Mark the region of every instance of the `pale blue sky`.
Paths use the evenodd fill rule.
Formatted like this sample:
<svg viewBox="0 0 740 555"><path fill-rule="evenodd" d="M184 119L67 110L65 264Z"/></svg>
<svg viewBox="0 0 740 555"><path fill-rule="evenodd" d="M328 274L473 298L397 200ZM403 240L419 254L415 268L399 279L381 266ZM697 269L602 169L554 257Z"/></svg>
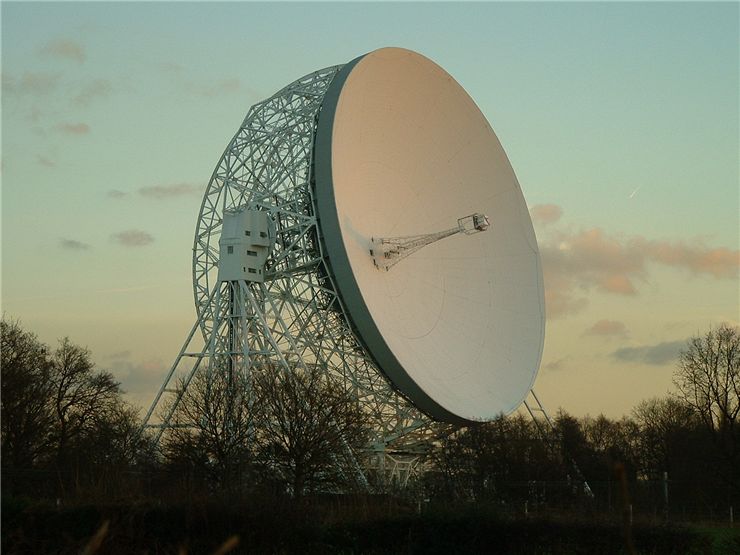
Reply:
<svg viewBox="0 0 740 555"><path fill-rule="evenodd" d="M551 295L544 365L538 383L548 404L579 412L622 414L640 399L669 389L672 360L657 364L616 354L620 348L670 349L672 344L723 320L738 321L737 249L740 241L738 163L738 3L678 3L401 3L226 3L66 3L2 3L2 309L51 342L64 335L91 347L100 365L114 369L135 398L143 403L178 350L194 316L190 279L190 250L200 197L186 192L205 185L220 155L251 104L310 71L344 62L378 47L393 45L413 49L438 62L465 87L491 122L511 160L530 206L558 205L562 217L535 219ZM130 229L150 235L151 243L128 247L112 236ZM146 188L177 185L184 194L158 198L146 194Z"/></svg>

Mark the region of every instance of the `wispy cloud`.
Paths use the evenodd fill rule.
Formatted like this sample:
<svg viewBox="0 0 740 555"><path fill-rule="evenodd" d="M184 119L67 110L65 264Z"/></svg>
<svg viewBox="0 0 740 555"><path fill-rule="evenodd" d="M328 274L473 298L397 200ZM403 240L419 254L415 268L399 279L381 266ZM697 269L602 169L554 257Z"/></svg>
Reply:
<svg viewBox="0 0 740 555"><path fill-rule="evenodd" d="M610 355L615 359L621 362L634 363L642 363L652 365L664 365L673 362L677 360L682 350L686 348L686 340L682 341L673 341L635 347L625 347L616 350Z"/></svg>
<svg viewBox="0 0 740 555"><path fill-rule="evenodd" d="M128 357L110 358L109 366L110 370L121 383L124 391L135 403L146 407L151 401L154 394L162 383L166 370L165 362L158 359L152 359L135 362Z"/></svg>
<svg viewBox="0 0 740 555"><path fill-rule="evenodd" d="M86 107L90 105L96 100L108 97L113 90L111 83L105 79L97 79L85 85L73 98L73 102L81 106Z"/></svg>
<svg viewBox="0 0 740 555"><path fill-rule="evenodd" d="M58 38L50 41L43 46L39 51L42 55L55 58L70 60L79 63L83 63L86 58L85 50L81 44L73 40L65 38Z"/></svg>
<svg viewBox="0 0 740 555"><path fill-rule="evenodd" d="M245 84L237 77L225 77L218 79L205 80L201 79L193 79L187 74L186 67L179 63L173 62L155 62L154 66L159 74L167 80L178 91L201 97L212 97L237 94L246 95L248 99L255 101L264 98L264 94Z"/></svg>
<svg viewBox="0 0 740 555"><path fill-rule="evenodd" d="M694 274L708 274L718 279L733 279L738 277L740 262L740 251L726 248L707 248L702 242L698 241L693 244L688 244L678 241L651 241L639 237L632 240L629 246L633 249L644 252L646 256L652 260L670 266L687 269Z"/></svg>
<svg viewBox="0 0 740 555"><path fill-rule="evenodd" d="M112 190L107 191L106 196L110 198L117 199L121 199L126 197L128 193L116 189L112 189Z"/></svg>
<svg viewBox="0 0 740 555"><path fill-rule="evenodd" d="M90 128L87 124L83 123L64 123L56 125L56 129L59 131L66 134L75 135L84 135L90 133Z"/></svg>
<svg viewBox="0 0 740 555"><path fill-rule="evenodd" d="M709 275L717 279L737 279L740 263L740 252L722 247L708 247L701 239L692 242L676 241L656 241L637 236L627 238L609 235L599 228L594 228L574 233L561 232L551 235L550 239L542 244L540 249L545 274L547 309L549 316L554 317L580 310L586 306L586 300L578 295L580 291L593 289L607 293L630 296L638 294L638 284L648 278L648 263L658 263L688 272L693 275Z"/></svg>
<svg viewBox="0 0 740 555"><path fill-rule="evenodd" d="M56 162L42 155L37 155L36 157L36 161L38 165L49 168L56 167Z"/></svg>
<svg viewBox="0 0 740 555"><path fill-rule="evenodd" d="M144 231L135 229L133 230L128 230L119 232L111 235L111 240L118 244L128 247L138 247L145 246L152 243L154 239L150 234Z"/></svg>
<svg viewBox="0 0 740 555"><path fill-rule="evenodd" d="M558 318L567 315L575 314L585 309L588 305L588 300L583 297L576 297L573 293L569 284L559 282L556 284L553 280L549 280L545 272L545 295L546 315L548 319Z"/></svg>
<svg viewBox="0 0 740 555"><path fill-rule="evenodd" d="M188 85L189 90L197 94L208 97L212 97L225 94L232 94L240 91L242 87L240 80L237 78L228 78L209 83L205 85L195 84Z"/></svg>
<svg viewBox="0 0 740 555"><path fill-rule="evenodd" d="M553 204L539 204L541 205L536 205L530 208L530 214L535 224L548 225L559 221L562 215L562 209L560 206Z"/></svg>
<svg viewBox="0 0 740 555"><path fill-rule="evenodd" d="M183 196L198 195L203 194L204 186L187 183L177 183L179 184L162 185L158 185L143 187L138 190L139 194L145 197L160 200Z"/></svg>
<svg viewBox="0 0 740 555"><path fill-rule="evenodd" d="M606 337L626 337L628 333L626 326L623 322L604 319L599 321L598 321L592 326L584 332L584 335L592 335Z"/></svg>
<svg viewBox="0 0 740 555"><path fill-rule="evenodd" d="M90 250L92 245L72 239L65 238L61 238L59 243L62 248L70 250Z"/></svg>
<svg viewBox="0 0 740 555"><path fill-rule="evenodd" d="M60 74L56 73L42 72L26 72L18 79L9 74L4 73L2 76L2 87L3 93L8 94L33 95L44 96L50 94L57 88L60 78Z"/></svg>
<svg viewBox="0 0 740 555"><path fill-rule="evenodd" d="M565 364L569 357L567 356L553 361L551 361L543 365L543 368L548 371L559 371L564 369Z"/></svg>

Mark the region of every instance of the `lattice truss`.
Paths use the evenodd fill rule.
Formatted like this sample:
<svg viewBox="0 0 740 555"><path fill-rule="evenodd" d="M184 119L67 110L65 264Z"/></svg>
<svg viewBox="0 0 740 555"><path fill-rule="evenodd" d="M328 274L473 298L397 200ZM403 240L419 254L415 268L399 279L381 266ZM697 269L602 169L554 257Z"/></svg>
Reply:
<svg viewBox="0 0 740 555"><path fill-rule="evenodd" d="M247 378L254 368L278 364L287 371L298 366L315 364L327 369L327 378L340 382L360 402L377 434L367 451L376 455L364 458L377 470L387 468L385 456L394 456L392 468L404 456L409 469L445 426L433 422L395 391L359 343L327 267L316 217L312 170L313 146L318 114L323 96L341 65L314 72L290 84L270 98L253 106L223 155L206 190L197 225L193 259L193 276L197 321L145 419L148 427L155 429L157 441L171 421L181 395L173 384L178 372L188 384L195 373L206 367L242 372ZM268 211L275 228L275 245L265 267L265 282L217 282L218 243L224 210L239 207ZM202 351L189 347L201 334L205 341ZM189 357L194 363L182 373Z"/></svg>

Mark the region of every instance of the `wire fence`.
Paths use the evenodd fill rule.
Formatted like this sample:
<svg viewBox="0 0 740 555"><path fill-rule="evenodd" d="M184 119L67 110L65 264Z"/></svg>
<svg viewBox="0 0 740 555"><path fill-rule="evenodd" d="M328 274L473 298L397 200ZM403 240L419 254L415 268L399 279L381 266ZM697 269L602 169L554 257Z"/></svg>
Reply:
<svg viewBox="0 0 740 555"><path fill-rule="evenodd" d="M706 523L734 525L738 508L727 498L698 489L693 482L664 480L638 480L627 483L626 496L618 480L590 481L593 498L584 494L581 485L567 481L541 481L511 482L489 486L483 491L464 491L453 499L448 495L432 492L423 487L394 490L394 495L404 498L419 509L452 502L468 503L473 502L484 503L504 513L531 516L577 511L593 516L642 522ZM216 495L222 499L236 499L247 502L256 489L249 475L235 476L229 483L228 490L216 485L201 473L184 468L135 470L110 468L88 473L42 469L4 469L1 474L3 499L20 497L58 505L68 505L85 503L136 502L181 503ZM275 489L270 492L263 485L259 495L272 494L278 496L285 493Z"/></svg>

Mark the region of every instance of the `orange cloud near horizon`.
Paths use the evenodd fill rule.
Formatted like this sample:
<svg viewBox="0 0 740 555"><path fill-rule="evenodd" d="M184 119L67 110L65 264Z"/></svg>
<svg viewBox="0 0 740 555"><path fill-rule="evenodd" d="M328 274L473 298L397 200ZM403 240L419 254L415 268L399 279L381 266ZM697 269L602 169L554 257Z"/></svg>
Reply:
<svg viewBox="0 0 740 555"><path fill-rule="evenodd" d="M559 221L563 212L560 206L553 204L541 204L530 207L530 214L533 222L543 225L548 225Z"/></svg>
<svg viewBox="0 0 740 555"><path fill-rule="evenodd" d="M57 125L56 129L64 133L74 135L82 135L90 133L90 126L84 123L63 123L58 125Z"/></svg>
<svg viewBox="0 0 740 555"><path fill-rule="evenodd" d="M579 289L587 290L594 289L608 293L623 295L638 295L638 283L646 280L649 272L649 263L657 263L673 268L686 270L695 275L709 275L717 279L736 279L740 273L740 251L722 247L709 247L699 239L692 242L656 240L650 240L640 236L626 238L608 235L602 228L592 228L576 232L556 232L540 245L545 277L547 312L550 317L556 317L582 310L587 304L587 299L577 293Z"/></svg>
<svg viewBox="0 0 740 555"><path fill-rule="evenodd" d="M48 41L40 50L41 54L57 58L71 60L82 64L86 59L86 55L84 47L79 43L73 40L65 38L58 38Z"/></svg>
<svg viewBox="0 0 740 555"><path fill-rule="evenodd" d="M586 335L594 335L608 337L625 337L628 333L627 328L623 322L604 319L598 321L583 333Z"/></svg>

